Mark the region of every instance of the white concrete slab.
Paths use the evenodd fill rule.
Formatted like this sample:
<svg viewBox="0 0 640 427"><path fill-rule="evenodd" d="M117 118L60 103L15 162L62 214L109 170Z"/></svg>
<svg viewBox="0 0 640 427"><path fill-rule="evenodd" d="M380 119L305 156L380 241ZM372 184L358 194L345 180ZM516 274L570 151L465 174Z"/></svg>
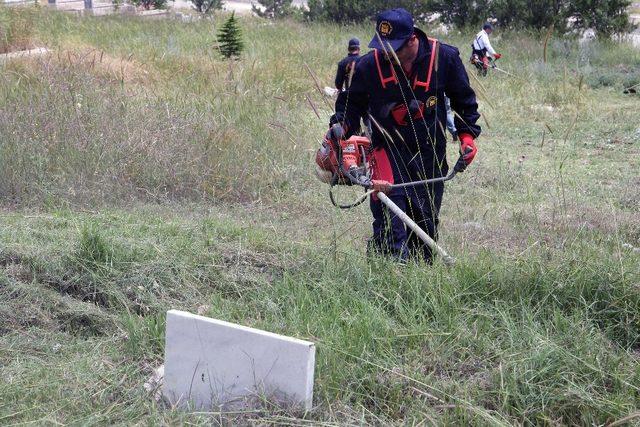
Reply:
<svg viewBox="0 0 640 427"><path fill-rule="evenodd" d="M0 63L14 59L30 57L37 56L41 56L49 53L49 50L43 47L39 48L18 51L2 54L0 54Z"/></svg>
<svg viewBox="0 0 640 427"><path fill-rule="evenodd" d="M163 395L175 406L196 410L231 410L257 408L265 398L286 407L295 407L308 410L312 407L315 355L315 345L309 342L176 310L167 312Z"/></svg>
<svg viewBox="0 0 640 427"><path fill-rule="evenodd" d="M163 19L169 16L169 12L166 10L160 9L156 9L158 10L141 10L137 12L137 15L144 18L151 19Z"/></svg>

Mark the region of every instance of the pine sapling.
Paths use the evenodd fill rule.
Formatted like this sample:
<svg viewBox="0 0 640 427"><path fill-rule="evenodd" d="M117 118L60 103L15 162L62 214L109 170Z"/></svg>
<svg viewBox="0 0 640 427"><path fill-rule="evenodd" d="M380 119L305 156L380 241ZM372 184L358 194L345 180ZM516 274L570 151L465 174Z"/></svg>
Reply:
<svg viewBox="0 0 640 427"><path fill-rule="evenodd" d="M221 54L226 58L239 57L244 47L241 36L241 30L238 24L238 20L235 17L235 13L232 14L223 25L220 29L217 38Z"/></svg>

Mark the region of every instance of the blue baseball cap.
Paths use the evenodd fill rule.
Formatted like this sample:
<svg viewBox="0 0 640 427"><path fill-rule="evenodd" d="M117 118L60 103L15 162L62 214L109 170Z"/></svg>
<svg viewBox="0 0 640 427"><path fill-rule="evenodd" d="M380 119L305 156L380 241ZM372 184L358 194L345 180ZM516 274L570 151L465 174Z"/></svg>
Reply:
<svg viewBox="0 0 640 427"><path fill-rule="evenodd" d="M395 52L400 49L404 44L414 33L414 22L411 14L406 10L402 8L397 8L384 11L378 14L376 22L376 33L367 47L382 50L386 50L389 44ZM384 44L382 46L381 39Z"/></svg>
<svg viewBox="0 0 640 427"><path fill-rule="evenodd" d="M351 38L348 43L348 48L359 48L360 46L360 41L359 39L354 37L355 38Z"/></svg>

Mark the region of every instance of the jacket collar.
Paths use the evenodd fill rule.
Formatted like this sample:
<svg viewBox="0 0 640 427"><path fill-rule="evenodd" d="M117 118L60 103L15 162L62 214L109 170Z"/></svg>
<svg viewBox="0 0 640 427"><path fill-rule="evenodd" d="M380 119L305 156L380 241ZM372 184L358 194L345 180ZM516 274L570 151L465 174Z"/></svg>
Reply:
<svg viewBox="0 0 640 427"><path fill-rule="evenodd" d="M416 27L414 31L420 42L418 53L415 60L414 59L414 64L423 62L430 56L432 48L427 35L423 31Z"/></svg>

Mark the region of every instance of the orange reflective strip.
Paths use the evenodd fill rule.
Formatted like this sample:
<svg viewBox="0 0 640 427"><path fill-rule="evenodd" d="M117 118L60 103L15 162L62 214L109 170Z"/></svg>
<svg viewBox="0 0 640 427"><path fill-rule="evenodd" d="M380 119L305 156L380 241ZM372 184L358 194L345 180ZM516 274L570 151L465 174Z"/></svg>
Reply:
<svg viewBox="0 0 640 427"><path fill-rule="evenodd" d="M383 88L386 89L386 85L390 82L394 83L398 83L393 67L390 63L391 75L390 77L384 78L383 75L380 63L377 49L374 49L374 56L380 80Z"/></svg>
<svg viewBox="0 0 640 427"><path fill-rule="evenodd" d="M428 69L427 78L426 82L419 81L417 73L414 79L413 89L415 90L418 87L424 87L425 91L429 91L430 83L435 62L435 59L437 55L436 48L438 41L437 39L433 39L432 44L432 50L429 67Z"/></svg>

